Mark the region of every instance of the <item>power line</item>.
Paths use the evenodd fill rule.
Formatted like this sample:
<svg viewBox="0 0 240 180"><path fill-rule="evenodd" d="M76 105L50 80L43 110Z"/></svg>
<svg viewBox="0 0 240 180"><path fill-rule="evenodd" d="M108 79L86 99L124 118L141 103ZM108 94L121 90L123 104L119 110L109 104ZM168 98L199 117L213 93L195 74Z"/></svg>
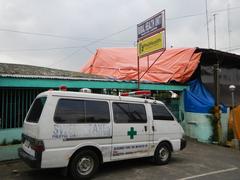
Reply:
<svg viewBox="0 0 240 180"><path fill-rule="evenodd" d="M77 41L75 40L77 39L72 37L59 35L44 33L39 33L33 32L21 31L17 30L7 29L0 28L0 31L7 32L16 33L29 35L42 36L50 37L55 38L65 39Z"/></svg>
<svg viewBox="0 0 240 180"><path fill-rule="evenodd" d="M71 46L69 47L64 47L48 48L34 48L18 49L0 49L0 52L16 52L31 51L49 51L56 50L71 49L75 49L80 47L75 46Z"/></svg>
<svg viewBox="0 0 240 180"><path fill-rule="evenodd" d="M198 16L206 14L204 13L195 13L197 14L192 14L181 16L170 18L166 18L166 20L171 20L169 21L174 20L175 20L187 18Z"/></svg>
<svg viewBox="0 0 240 180"><path fill-rule="evenodd" d="M63 61L72 56L76 54L83 48L85 48L85 49L89 46L96 43L104 40L110 37L121 33L134 27L136 27L135 23L134 25L128 27L124 29L117 32L111 34L100 39L90 42L90 43L83 46L78 50L75 51L69 55L65 56L64 58L59 61L57 61L54 63L50 65L50 66L54 65L59 62ZM187 18L201 15L205 15L205 12L201 13L199 13L187 15L177 17L173 18L167 18L167 20L175 20L183 18ZM210 12L220 12L229 10L238 9L240 8L240 7L233 7L231 8L225 9L221 9L213 11Z"/></svg>
<svg viewBox="0 0 240 180"><path fill-rule="evenodd" d="M96 38L91 38L77 37L65 36L52 34L44 33L31 32L23 31L8 29L0 28L0 31L5 32L15 33L28 35L41 36L55 38L68 40L79 41L89 41L100 40ZM115 43L113 42L120 43L118 42L125 43L132 43L128 41L112 40L108 42Z"/></svg>
<svg viewBox="0 0 240 180"><path fill-rule="evenodd" d="M236 48L231 48L230 51L233 51L240 50L240 47Z"/></svg>
<svg viewBox="0 0 240 180"><path fill-rule="evenodd" d="M58 35L45 33L42 33L28 32L16 30L6 29L0 28L0 31L16 33L24 34L29 35L43 36L55 38L65 39L77 41L83 40L82 41L86 40L87 41L91 41L91 42L87 44L80 47L72 47L54 48L47 48L44 50L53 50L62 49L79 48L70 54L61 59L50 65L49 66L55 65L55 64L65 60L70 57L71 57L79 52L83 48L85 48L89 46L105 40L106 39L121 33L130 29L137 26L134 24L124 29L111 34L102 38L98 39L92 39L92 41L88 38L83 38L67 36ZM203 15L205 14L204 12L202 13L198 13L187 15L170 18L167 18L167 20L174 20L192 17ZM215 10L210 12L221 12L229 10L239 9L240 7L231 7L233 8ZM40 51L45 49L31 49L33 50L27 49L23 49L23 51ZM124 41L114 41L117 42L126 42ZM114 42L113 40L112 43ZM22 50L17 50L20 51Z"/></svg>
<svg viewBox="0 0 240 180"><path fill-rule="evenodd" d="M68 47L60 47L44 48L32 48L16 49L0 49L0 52L23 52L27 51L25 52L30 51L53 51L60 50L73 49L77 49L82 47L80 46L70 46ZM109 44L118 45L122 44L123 45L132 44L133 42L126 43L108 42L104 42L106 41L100 43L105 44Z"/></svg>
<svg viewBox="0 0 240 180"><path fill-rule="evenodd" d="M46 66L47 67L51 67L56 64L66 60L67 59L78 53L78 52L82 50L82 48L80 48L74 51L68 55L64 57L63 58L58 60L51 64Z"/></svg>
<svg viewBox="0 0 240 180"><path fill-rule="evenodd" d="M5 32L17 33L29 35L42 36L50 37L55 38L65 39L77 41L87 41L98 40L102 40L100 39L88 38L84 37L80 37L66 36L54 34L47 33L31 32L25 31L15 30L4 28L0 28L0 31ZM186 15L180 16L169 18L166 19L168 20L175 20L179 19L192 17L197 16L203 15L206 13L202 12L200 13L198 13ZM222 9L209 11L209 12L214 13L226 11L231 10L239 9L240 7L233 7L226 9ZM126 42L128 41L123 41L113 40L111 41L122 42ZM133 25L136 26L136 25L137 24Z"/></svg>
<svg viewBox="0 0 240 180"><path fill-rule="evenodd" d="M225 9L213 10L209 12L215 13L222 12L230 10L235 10L240 8L240 6L235 6L237 7L233 7L223 8Z"/></svg>
<svg viewBox="0 0 240 180"><path fill-rule="evenodd" d="M180 19L189 18L197 16L205 15L207 13L205 12L199 12L201 13L197 13L186 15L181 16L170 18L166 18L166 20L171 20L169 21L173 20L177 20ZM210 11L207 12L212 13L224 12L230 10L232 10L239 9L240 7L231 7L233 8L222 9Z"/></svg>
<svg viewBox="0 0 240 180"><path fill-rule="evenodd" d="M240 45L235 46L230 48L224 47L226 48L220 48L220 50L230 51L239 50L240 49Z"/></svg>
<svg viewBox="0 0 240 180"><path fill-rule="evenodd" d="M4 28L0 28L0 31L5 32L18 33L27 35L44 36L48 37L64 39L76 41L90 41L97 42L102 41L102 38L98 39L90 38L80 37L66 36L53 34L45 33L31 32L16 30L8 29ZM175 20L187 18L203 15L206 13L204 12L200 12L202 13L198 13L186 15L176 17L168 18L166 19L169 20ZM214 13L239 9L240 7L229 7L226 9L222 9L210 11L208 12ZM105 43L131 43L133 42L128 41L111 40L111 41ZM127 29L137 26L136 25L136 24L133 25L126 28ZM125 31L125 29L122 30Z"/></svg>
<svg viewBox="0 0 240 180"><path fill-rule="evenodd" d="M131 25L133 26L130 26L121 30L108 35L103 37L103 38L93 41L85 45L81 46L78 50L74 51L70 54L57 61L56 61L52 64L46 67L50 67L56 64L65 60L70 57L71 57L76 54L84 48L88 48L87 47L96 43L104 40L111 37L121 33L130 29L134 27L136 27L136 25Z"/></svg>

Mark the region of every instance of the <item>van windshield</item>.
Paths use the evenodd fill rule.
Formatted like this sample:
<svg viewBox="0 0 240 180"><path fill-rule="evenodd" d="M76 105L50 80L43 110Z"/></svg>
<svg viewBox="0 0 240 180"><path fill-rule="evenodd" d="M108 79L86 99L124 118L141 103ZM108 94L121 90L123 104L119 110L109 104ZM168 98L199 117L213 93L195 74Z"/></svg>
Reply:
<svg viewBox="0 0 240 180"><path fill-rule="evenodd" d="M42 97L35 99L35 100L30 110L26 120L27 122L38 123L40 117L45 103L47 98L48 97Z"/></svg>

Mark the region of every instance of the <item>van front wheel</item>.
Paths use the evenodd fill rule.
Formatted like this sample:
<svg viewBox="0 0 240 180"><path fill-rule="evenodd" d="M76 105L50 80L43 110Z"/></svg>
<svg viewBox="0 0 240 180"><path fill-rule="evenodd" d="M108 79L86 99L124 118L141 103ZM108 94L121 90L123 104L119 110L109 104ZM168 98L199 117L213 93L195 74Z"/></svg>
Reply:
<svg viewBox="0 0 240 180"><path fill-rule="evenodd" d="M162 143L160 143L156 149L154 157L155 163L158 165L163 165L168 163L171 157L171 149L168 143L164 142Z"/></svg>
<svg viewBox="0 0 240 180"><path fill-rule="evenodd" d="M69 169L71 176L75 179L88 179L92 177L98 169L99 165L99 159L95 152L94 152L90 150L82 150L84 151L80 151L76 156L74 156L70 164Z"/></svg>

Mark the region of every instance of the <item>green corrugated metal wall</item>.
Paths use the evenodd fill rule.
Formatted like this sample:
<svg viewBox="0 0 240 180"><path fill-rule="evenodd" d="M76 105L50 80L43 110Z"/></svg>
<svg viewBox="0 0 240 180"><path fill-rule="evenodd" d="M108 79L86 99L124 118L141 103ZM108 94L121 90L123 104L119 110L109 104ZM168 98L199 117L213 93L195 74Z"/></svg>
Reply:
<svg viewBox="0 0 240 180"><path fill-rule="evenodd" d="M33 101L38 94L44 91L46 91L50 88L0 88L0 100L1 104L0 113L0 130L8 129L13 128L21 128L23 123L23 121ZM98 93L96 92L101 92L101 90L96 89L92 92ZM72 91L76 91L79 89L68 89Z"/></svg>
<svg viewBox="0 0 240 180"><path fill-rule="evenodd" d="M41 92L46 90L47 89L21 88L0 88L1 105L0 114L0 125L1 129L17 128L22 127L22 123L29 108L35 97Z"/></svg>

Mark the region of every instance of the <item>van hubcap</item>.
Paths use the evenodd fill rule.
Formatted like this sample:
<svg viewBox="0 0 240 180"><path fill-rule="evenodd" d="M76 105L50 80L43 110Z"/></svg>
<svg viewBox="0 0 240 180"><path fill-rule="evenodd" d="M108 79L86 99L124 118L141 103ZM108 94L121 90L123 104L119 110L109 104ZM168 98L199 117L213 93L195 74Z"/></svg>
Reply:
<svg viewBox="0 0 240 180"><path fill-rule="evenodd" d="M87 174L91 173L91 170L92 172L94 166L94 162L92 158L90 157L84 157L82 158L81 158L78 164L77 169L79 173L83 175L87 175Z"/></svg>
<svg viewBox="0 0 240 180"><path fill-rule="evenodd" d="M159 156L162 161L166 161L168 158L169 154L168 150L164 147L162 147L159 152Z"/></svg>

